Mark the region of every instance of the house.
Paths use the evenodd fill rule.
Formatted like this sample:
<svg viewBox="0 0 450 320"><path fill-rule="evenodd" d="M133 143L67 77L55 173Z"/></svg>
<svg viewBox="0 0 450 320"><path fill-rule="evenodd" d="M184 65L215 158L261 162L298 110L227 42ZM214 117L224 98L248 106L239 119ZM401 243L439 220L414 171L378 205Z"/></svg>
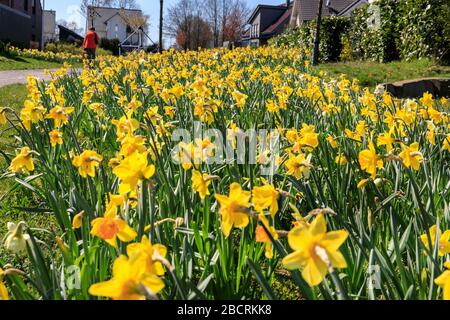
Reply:
<svg viewBox="0 0 450 320"><path fill-rule="evenodd" d="M40 0L0 0L0 40L27 48L31 47L36 48L40 47L42 40L42 35L43 13Z"/></svg>
<svg viewBox="0 0 450 320"><path fill-rule="evenodd" d="M290 24L291 27L295 27L301 25L301 23L306 21L315 20L317 17L319 2L319 0L295 0L294 2ZM355 0L323 0L322 12L322 16L339 15L340 12L355 2Z"/></svg>
<svg viewBox="0 0 450 320"><path fill-rule="evenodd" d="M364 5L369 3L369 0L357 0L355 1L343 9L339 12L338 16L349 17L350 17L354 10L355 10Z"/></svg>
<svg viewBox="0 0 450 320"><path fill-rule="evenodd" d="M43 13L43 39L44 43L56 41L57 40L56 31L56 11L52 10L44 10Z"/></svg>
<svg viewBox="0 0 450 320"><path fill-rule="evenodd" d="M86 31L93 26L100 37L101 38L110 39L108 40L118 39L120 43L126 42L129 45L139 45L139 34L135 33L136 23L135 21L140 19L142 22L144 16L141 10L106 7L98 7L90 6L87 8Z"/></svg>
<svg viewBox="0 0 450 320"><path fill-rule="evenodd" d="M270 38L274 36L282 33L289 22L292 10L292 5L289 0L285 4L279 5L258 5L253 12L248 20L249 27L245 33L242 41L243 45L258 46L265 45Z"/></svg>
<svg viewBox="0 0 450 320"><path fill-rule="evenodd" d="M295 27L304 22L316 19L319 5L319 0L296 0L292 1L288 0L284 3L279 5L258 5L253 12L248 20L249 27L242 36L241 45L247 45L256 46L265 45L269 39L284 32L288 26ZM324 0L322 10L322 16L338 15L343 10L348 8L350 14L352 10L349 6L353 4L356 0Z"/></svg>

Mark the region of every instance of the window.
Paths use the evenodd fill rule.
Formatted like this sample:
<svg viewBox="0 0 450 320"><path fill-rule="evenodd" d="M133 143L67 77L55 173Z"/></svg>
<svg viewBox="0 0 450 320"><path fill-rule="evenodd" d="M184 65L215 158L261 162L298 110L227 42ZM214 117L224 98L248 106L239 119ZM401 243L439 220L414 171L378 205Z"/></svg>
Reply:
<svg viewBox="0 0 450 320"><path fill-rule="evenodd" d="M118 38L119 38L118 34L118 30L119 30L118 24L116 24L115 27L115 35L116 33L115 37Z"/></svg>
<svg viewBox="0 0 450 320"><path fill-rule="evenodd" d="M28 0L24 0L24 11L28 12Z"/></svg>
<svg viewBox="0 0 450 320"><path fill-rule="evenodd" d="M32 13L35 14L36 14L36 0L32 0Z"/></svg>

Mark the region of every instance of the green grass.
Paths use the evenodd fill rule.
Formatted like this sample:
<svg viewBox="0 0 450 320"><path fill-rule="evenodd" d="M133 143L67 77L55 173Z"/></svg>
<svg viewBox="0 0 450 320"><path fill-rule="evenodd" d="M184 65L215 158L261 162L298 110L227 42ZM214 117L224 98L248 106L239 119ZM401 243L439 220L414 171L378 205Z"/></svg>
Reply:
<svg viewBox="0 0 450 320"><path fill-rule="evenodd" d="M15 192L3 198L6 192L8 192L13 185L13 181L5 180L1 180L0 185L0 222L0 260L8 261L25 269L27 265L28 261L22 257L18 256L13 256L4 250L2 240L7 231L6 226L8 222L13 222L26 221L30 226L37 227L44 227L51 230L54 225L54 217L49 215L27 213L18 208L32 207L37 206L37 201L31 192L20 186ZM26 85L20 84L15 84L2 87L0 87L0 107L8 107L18 112L22 107L27 95ZM0 149L9 154L14 154L16 143L13 133L7 126L0 126ZM6 172L7 164L4 158L0 154L0 173Z"/></svg>
<svg viewBox="0 0 450 320"><path fill-rule="evenodd" d="M0 71L13 70L18 70L41 69L49 69L61 67L61 64L56 62L51 62L43 60L36 59L24 57L16 57L10 56L0 55Z"/></svg>
<svg viewBox="0 0 450 320"><path fill-rule="evenodd" d="M426 59L411 61L397 61L383 64L381 63L365 61L358 61L331 63L322 64L315 68L319 71L325 71L331 77L337 77L342 74L346 74L350 78L355 78L359 79L361 85L373 88L379 84L424 77L450 77L450 66L442 66L435 64L433 61Z"/></svg>

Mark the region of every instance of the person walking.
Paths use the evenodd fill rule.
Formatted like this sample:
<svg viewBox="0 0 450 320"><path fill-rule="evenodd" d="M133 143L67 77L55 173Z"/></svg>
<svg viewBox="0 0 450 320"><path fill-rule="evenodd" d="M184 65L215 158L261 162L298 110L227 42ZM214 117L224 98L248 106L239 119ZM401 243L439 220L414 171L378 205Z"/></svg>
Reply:
<svg viewBox="0 0 450 320"><path fill-rule="evenodd" d="M88 58L90 60L95 60L96 56L96 49L99 42L99 37L97 33L95 32L95 28L93 27L92 26L86 34L83 45L84 51L84 56Z"/></svg>

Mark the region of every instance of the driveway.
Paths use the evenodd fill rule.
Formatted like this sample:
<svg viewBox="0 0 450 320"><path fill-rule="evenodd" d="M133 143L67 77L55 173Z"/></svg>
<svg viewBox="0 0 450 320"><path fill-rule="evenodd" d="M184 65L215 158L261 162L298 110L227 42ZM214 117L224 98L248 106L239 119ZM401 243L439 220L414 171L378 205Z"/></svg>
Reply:
<svg viewBox="0 0 450 320"><path fill-rule="evenodd" d="M27 76L30 75L34 76L42 80L47 81L51 80L51 76L44 74L44 69L40 70L20 70L4 71L0 71L0 87L12 84L17 84L21 83L22 84L27 83ZM59 69L51 69L48 71L55 71ZM75 69L71 72L76 72L80 70Z"/></svg>

